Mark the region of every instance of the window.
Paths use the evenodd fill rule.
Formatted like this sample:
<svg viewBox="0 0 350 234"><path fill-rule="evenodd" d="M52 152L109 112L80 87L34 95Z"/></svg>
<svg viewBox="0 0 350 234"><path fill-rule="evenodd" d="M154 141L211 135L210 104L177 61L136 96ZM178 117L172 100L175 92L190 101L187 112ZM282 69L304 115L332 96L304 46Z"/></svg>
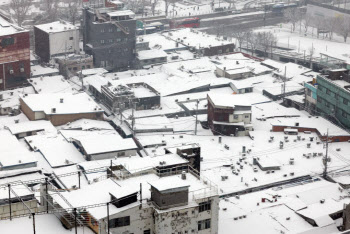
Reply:
<svg viewBox="0 0 350 234"><path fill-rule="evenodd" d="M238 119L238 115L234 115L234 119Z"/></svg>
<svg viewBox="0 0 350 234"><path fill-rule="evenodd" d="M205 202L199 203L199 212L208 211L206 210L211 210L211 201L209 201Z"/></svg>
<svg viewBox="0 0 350 234"><path fill-rule="evenodd" d="M101 29L101 33L104 33L105 31L105 29Z"/></svg>
<svg viewBox="0 0 350 234"><path fill-rule="evenodd" d="M201 230L209 229L211 225L211 221L210 219L206 219L206 220L199 221L198 224L198 228L199 232Z"/></svg>
<svg viewBox="0 0 350 234"><path fill-rule="evenodd" d="M127 217L124 217L113 219L109 221L109 227L112 228L127 226L131 225L130 224L130 216L125 216Z"/></svg>
<svg viewBox="0 0 350 234"><path fill-rule="evenodd" d="M128 26L127 28L126 26L125 29L128 33L129 29Z"/></svg>
<svg viewBox="0 0 350 234"><path fill-rule="evenodd" d="M347 118L347 114L343 109L342 114L342 116L345 118Z"/></svg>
<svg viewBox="0 0 350 234"><path fill-rule="evenodd" d="M245 115L245 118L249 118L249 115Z"/></svg>
<svg viewBox="0 0 350 234"><path fill-rule="evenodd" d="M330 96L331 91L328 89L326 89L326 94L329 94Z"/></svg>
<svg viewBox="0 0 350 234"><path fill-rule="evenodd" d="M105 40L101 40L101 44L104 44L105 42Z"/></svg>
<svg viewBox="0 0 350 234"><path fill-rule="evenodd" d="M117 153L118 157L125 156L125 152L123 151L124 152L119 152Z"/></svg>
<svg viewBox="0 0 350 234"><path fill-rule="evenodd" d="M113 32L113 28L109 28L109 32Z"/></svg>
<svg viewBox="0 0 350 234"><path fill-rule="evenodd" d="M222 50L218 50L218 54L221 54L222 52Z"/></svg>
<svg viewBox="0 0 350 234"><path fill-rule="evenodd" d="M73 40L75 38L71 37L70 36L69 40Z"/></svg>
<svg viewBox="0 0 350 234"><path fill-rule="evenodd" d="M148 230L144 230L144 232L142 233L147 234L151 234L151 230L149 228Z"/></svg>
<svg viewBox="0 0 350 234"><path fill-rule="evenodd" d="M113 43L113 39L109 39L109 43Z"/></svg>
<svg viewBox="0 0 350 234"><path fill-rule="evenodd" d="M349 102L346 98L343 98L343 104L348 105L348 101Z"/></svg>
<svg viewBox="0 0 350 234"><path fill-rule="evenodd" d="M106 65L106 61L101 61L100 64L101 67L105 67Z"/></svg>

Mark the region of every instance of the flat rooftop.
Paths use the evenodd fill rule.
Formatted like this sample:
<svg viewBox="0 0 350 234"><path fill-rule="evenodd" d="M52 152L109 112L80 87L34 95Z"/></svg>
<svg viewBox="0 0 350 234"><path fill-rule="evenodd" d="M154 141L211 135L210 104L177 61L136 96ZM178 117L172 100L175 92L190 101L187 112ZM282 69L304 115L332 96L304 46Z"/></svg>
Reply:
<svg viewBox="0 0 350 234"><path fill-rule="evenodd" d="M37 25L33 26L47 33L57 33L74 30L78 30L79 29L75 26L65 21L56 21L54 22L45 24Z"/></svg>

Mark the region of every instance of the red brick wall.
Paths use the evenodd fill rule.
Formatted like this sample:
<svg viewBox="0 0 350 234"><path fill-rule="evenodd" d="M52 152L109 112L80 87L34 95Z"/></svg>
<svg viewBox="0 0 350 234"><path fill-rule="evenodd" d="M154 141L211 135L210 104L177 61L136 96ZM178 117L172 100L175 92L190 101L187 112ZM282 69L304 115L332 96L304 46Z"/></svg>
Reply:
<svg viewBox="0 0 350 234"><path fill-rule="evenodd" d="M3 81L0 85L1 90L5 89L14 88L23 85L30 76L30 45L29 32L22 32L20 33L3 36L0 37L0 77ZM2 41L13 37L14 41L13 45L2 46ZM24 68L24 72L19 71L22 66ZM13 74L10 74L10 70L13 70ZM5 68L5 79L4 76L4 70Z"/></svg>

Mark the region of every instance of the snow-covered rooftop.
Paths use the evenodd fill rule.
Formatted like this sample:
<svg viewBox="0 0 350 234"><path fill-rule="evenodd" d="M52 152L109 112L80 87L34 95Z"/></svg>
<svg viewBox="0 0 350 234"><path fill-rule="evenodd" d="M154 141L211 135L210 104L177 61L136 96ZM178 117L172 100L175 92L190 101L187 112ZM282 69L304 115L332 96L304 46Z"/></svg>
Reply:
<svg viewBox="0 0 350 234"><path fill-rule="evenodd" d="M54 126L52 125L50 121L42 120L38 120L36 121L28 121L10 124L5 126L7 127L6 128L14 135L21 133L31 132L34 131L38 131L55 132L56 130Z"/></svg>
<svg viewBox="0 0 350 234"><path fill-rule="evenodd" d="M57 76L50 76L40 77L28 79L29 83L33 86L37 93L73 93L77 92L64 78L63 76L59 75Z"/></svg>
<svg viewBox="0 0 350 234"><path fill-rule="evenodd" d="M33 111L42 111L48 114L63 114L86 113L95 113L99 112L101 113L104 111L85 93L79 93L75 94L69 93L47 93L43 94L34 94L22 95L20 96L24 103ZM51 109L55 108L54 113Z"/></svg>
<svg viewBox="0 0 350 234"><path fill-rule="evenodd" d="M35 25L35 27L47 33L57 33L74 30L78 30L78 28L76 26L69 23L65 21L55 21L55 22L44 24L39 25Z"/></svg>
<svg viewBox="0 0 350 234"><path fill-rule="evenodd" d="M234 94L229 95L227 94L210 93L209 92L208 97L216 107L229 107L234 108L237 106L251 106L251 104L246 98L244 95Z"/></svg>
<svg viewBox="0 0 350 234"><path fill-rule="evenodd" d="M156 50L152 49L154 50L143 50L138 52L138 56L137 56L139 60L146 60L151 59L162 58L167 57L167 53L166 53L162 50Z"/></svg>

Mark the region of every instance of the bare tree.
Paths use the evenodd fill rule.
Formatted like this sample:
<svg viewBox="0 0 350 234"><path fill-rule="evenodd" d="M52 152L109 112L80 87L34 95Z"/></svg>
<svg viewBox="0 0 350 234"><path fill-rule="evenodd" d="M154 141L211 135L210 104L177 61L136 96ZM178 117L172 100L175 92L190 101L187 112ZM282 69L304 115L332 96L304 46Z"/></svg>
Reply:
<svg viewBox="0 0 350 234"><path fill-rule="evenodd" d="M350 17L342 17L337 19L337 25L336 32L344 38L344 42L346 42L348 37L349 37L350 33Z"/></svg>
<svg viewBox="0 0 350 234"><path fill-rule="evenodd" d="M335 31L337 26L338 22L337 18L333 17L329 17L325 19L325 27L328 32L329 32L329 36L330 40L332 40L334 31Z"/></svg>
<svg viewBox="0 0 350 234"><path fill-rule="evenodd" d="M157 4L158 6L159 0L151 0L150 2L151 10L153 16L155 15L155 11Z"/></svg>
<svg viewBox="0 0 350 234"><path fill-rule="evenodd" d="M247 33L250 32L242 26L238 26L238 28L234 30L233 34L232 32L232 37L236 38L239 44L240 52L242 49L242 45L244 41L244 39L245 41L247 37Z"/></svg>
<svg viewBox="0 0 350 234"><path fill-rule="evenodd" d="M296 27L296 23L300 20L301 16L301 12L299 8L286 8L288 9L284 10L284 16L292 25L292 32L294 32Z"/></svg>
<svg viewBox="0 0 350 234"><path fill-rule="evenodd" d="M13 14L12 16L16 19L15 20L18 25L19 26L23 25L22 24L26 19L28 15L30 8L32 5L32 0L11 0L10 5L10 13L14 13Z"/></svg>
<svg viewBox="0 0 350 234"><path fill-rule="evenodd" d="M311 24L311 25L317 29L317 38L319 37L320 31L325 29L325 20L324 18L319 16L314 16L316 17L312 17Z"/></svg>
<svg viewBox="0 0 350 234"><path fill-rule="evenodd" d="M251 51L251 55L254 56L254 53L257 48L258 47L260 38L258 37L257 33L253 33L255 32L251 33L251 35L248 39L247 43L249 44Z"/></svg>
<svg viewBox="0 0 350 234"><path fill-rule="evenodd" d="M168 16L168 11L170 6L173 5L174 8L176 2L178 2L178 0L165 0L165 15Z"/></svg>
<svg viewBox="0 0 350 234"><path fill-rule="evenodd" d="M81 1L79 0L68 0L68 7L67 12L68 10L68 16L70 21L74 26L79 16L79 10Z"/></svg>
<svg viewBox="0 0 350 234"><path fill-rule="evenodd" d="M307 13L303 16L302 20L302 24L304 28L304 33L306 34L308 31L308 29L313 19L312 20L312 15L308 13Z"/></svg>
<svg viewBox="0 0 350 234"><path fill-rule="evenodd" d="M58 12L59 6L59 0L44 0L45 7L46 11L46 21L51 22L57 20L59 11Z"/></svg>
<svg viewBox="0 0 350 234"><path fill-rule="evenodd" d="M259 41L259 45L258 46L262 49L264 53L264 57L266 57L268 50L271 49L271 51L273 47L276 46L277 42L277 38L276 37L273 33L269 32L259 32L257 35L258 39L257 40Z"/></svg>

